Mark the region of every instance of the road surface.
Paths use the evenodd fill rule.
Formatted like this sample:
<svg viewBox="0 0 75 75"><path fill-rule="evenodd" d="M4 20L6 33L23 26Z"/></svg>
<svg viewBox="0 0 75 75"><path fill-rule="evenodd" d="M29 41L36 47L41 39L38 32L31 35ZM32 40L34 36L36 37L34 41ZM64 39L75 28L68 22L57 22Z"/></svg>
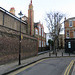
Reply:
<svg viewBox="0 0 75 75"><path fill-rule="evenodd" d="M43 60L40 61L34 64L32 64L24 68L18 70L12 73L8 74L9 75L64 75L64 73L67 67L73 59L74 61L75 59L74 57L64 57L66 58L62 57L60 58L50 58Z"/></svg>

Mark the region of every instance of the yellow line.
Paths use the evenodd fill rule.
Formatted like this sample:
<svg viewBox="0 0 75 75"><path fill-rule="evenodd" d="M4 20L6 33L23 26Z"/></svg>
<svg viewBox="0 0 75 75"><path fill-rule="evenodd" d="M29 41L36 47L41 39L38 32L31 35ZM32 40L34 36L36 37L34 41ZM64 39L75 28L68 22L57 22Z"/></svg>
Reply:
<svg viewBox="0 0 75 75"><path fill-rule="evenodd" d="M72 67L73 63L73 60L70 65L68 70L67 75L69 75L69 73Z"/></svg>
<svg viewBox="0 0 75 75"><path fill-rule="evenodd" d="M73 65L75 60L72 60L68 66L64 74L65 75L69 75L71 69Z"/></svg>
<svg viewBox="0 0 75 75"><path fill-rule="evenodd" d="M72 62L67 74L68 75L73 65L74 61L72 61Z"/></svg>
<svg viewBox="0 0 75 75"><path fill-rule="evenodd" d="M25 67L16 71L9 74L7 75L15 75L21 72L30 67L34 66L34 65L43 61L47 59L43 59L39 61L37 61L37 62Z"/></svg>
<svg viewBox="0 0 75 75"><path fill-rule="evenodd" d="M64 74L65 75L66 75L66 74L71 63L70 63L67 68Z"/></svg>

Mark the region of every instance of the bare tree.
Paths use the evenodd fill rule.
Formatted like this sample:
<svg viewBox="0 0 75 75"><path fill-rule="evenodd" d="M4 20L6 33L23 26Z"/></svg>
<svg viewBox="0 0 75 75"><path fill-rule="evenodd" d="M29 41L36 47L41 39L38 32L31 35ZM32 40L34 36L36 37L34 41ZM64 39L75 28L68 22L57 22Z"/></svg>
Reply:
<svg viewBox="0 0 75 75"><path fill-rule="evenodd" d="M51 37L54 42L54 49L56 52L55 47L56 47L55 44L59 39L57 38L59 38L59 34L62 29L62 25L61 21L64 16L65 15L58 12L54 13L56 12L51 12L46 14L46 18L45 19L47 23L47 27L49 31ZM59 42L58 41L57 48L59 46Z"/></svg>

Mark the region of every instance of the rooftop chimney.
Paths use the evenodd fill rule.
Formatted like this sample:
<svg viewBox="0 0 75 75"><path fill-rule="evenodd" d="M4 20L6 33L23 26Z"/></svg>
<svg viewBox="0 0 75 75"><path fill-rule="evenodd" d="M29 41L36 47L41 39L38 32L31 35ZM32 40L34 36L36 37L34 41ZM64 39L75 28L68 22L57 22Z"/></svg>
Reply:
<svg viewBox="0 0 75 75"><path fill-rule="evenodd" d="M15 14L15 8L13 6L10 10L10 14L11 12L14 16Z"/></svg>

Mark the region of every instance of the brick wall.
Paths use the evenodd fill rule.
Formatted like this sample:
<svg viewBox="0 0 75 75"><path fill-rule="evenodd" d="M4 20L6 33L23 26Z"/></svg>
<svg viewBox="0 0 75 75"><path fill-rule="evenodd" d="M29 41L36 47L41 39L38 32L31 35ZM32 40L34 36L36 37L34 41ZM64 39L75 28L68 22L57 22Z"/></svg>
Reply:
<svg viewBox="0 0 75 75"><path fill-rule="evenodd" d="M65 25L64 23L65 27L65 34L64 34L66 39L67 35L66 37L67 33L68 30L69 32L69 36L70 38L74 38L75 25L75 21L71 21L73 22L73 26L71 27L69 27L69 20L65 21Z"/></svg>
<svg viewBox="0 0 75 75"><path fill-rule="evenodd" d="M0 64L2 64L14 61L14 60L18 60L19 52L19 42L20 28L20 19L17 17L13 15L4 9L0 7ZM28 31L28 26L27 22L21 21L21 32L23 36L23 38L21 44L21 59L22 59L33 56L37 54L38 48L37 49L38 45L37 47L38 42L37 44L37 38L34 37L26 34L29 34L27 33Z"/></svg>
<svg viewBox="0 0 75 75"><path fill-rule="evenodd" d="M13 29L19 31L20 29L20 22L19 18L15 16L8 12L7 13L0 10L0 25L4 25L5 26ZM28 26L25 22L21 22L21 29L23 33L27 33L28 31L27 26ZM9 14L8 15L8 13L9 13Z"/></svg>
<svg viewBox="0 0 75 75"><path fill-rule="evenodd" d="M1 32L0 33L0 64L2 64L14 61L14 60L18 60L19 48L19 36L18 35L10 34L6 33L8 34ZM27 58L28 57L35 56L37 53L37 39L33 37L28 36L28 35L23 34L24 36L22 40L21 47L21 59Z"/></svg>

